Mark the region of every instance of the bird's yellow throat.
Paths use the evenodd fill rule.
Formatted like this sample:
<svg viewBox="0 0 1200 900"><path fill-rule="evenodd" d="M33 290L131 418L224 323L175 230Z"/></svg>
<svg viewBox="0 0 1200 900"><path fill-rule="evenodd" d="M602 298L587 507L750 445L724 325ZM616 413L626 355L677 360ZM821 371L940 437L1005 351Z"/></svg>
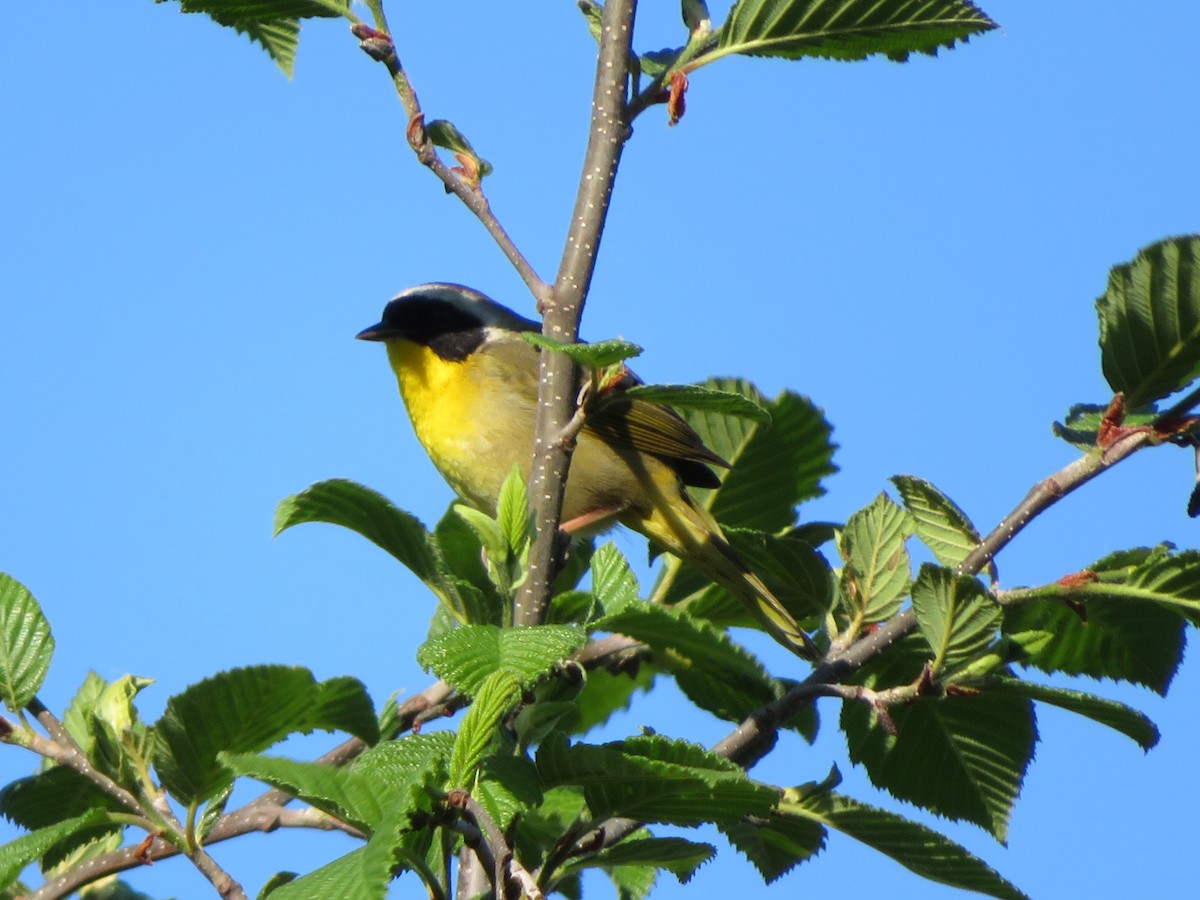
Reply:
<svg viewBox="0 0 1200 900"><path fill-rule="evenodd" d="M473 383L476 364L473 358L458 362L444 360L428 347L408 340L395 339L386 341L388 358L397 378L400 391L417 437L436 467L458 493L483 509L494 507L500 484L498 479L481 477L479 434L474 426L479 420L479 394Z"/></svg>

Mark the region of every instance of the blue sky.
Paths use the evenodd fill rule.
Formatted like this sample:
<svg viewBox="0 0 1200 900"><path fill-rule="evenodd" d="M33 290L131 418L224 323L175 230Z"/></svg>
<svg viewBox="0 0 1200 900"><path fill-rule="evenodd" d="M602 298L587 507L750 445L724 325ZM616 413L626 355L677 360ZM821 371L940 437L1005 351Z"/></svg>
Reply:
<svg viewBox="0 0 1200 900"><path fill-rule="evenodd" d="M313 525L270 538L274 504L316 480L343 475L371 485L431 523L451 498L413 438L379 347L352 341L398 289L427 280L464 281L529 315L532 300L477 222L412 159L392 86L337 22L309 23L291 83L242 38L165 3L68 4L36 20L12 4L0 10L0 335L0 406L8 436L0 445L0 566L34 591L50 618L59 647L42 699L61 710L90 667L109 680L130 672L159 679L140 704L151 720L174 691L220 669L259 661L309 665L319 677L356 674L378 702L430 682L413 659L434 602L405 571L357 535ZM683 123L668 129L661 110L642 116L626 153L583 331L585 338L624 336L646 347L637 369L650 382L742 374L772 394L787 386L813 397L834 424L841 470L804 518L844 519L904 472L935 482L986 529L1075 453L1048 430L1073 402L1105 402L1093 306L1111 267L1160 237L1200 230L1194 47L1200 8L1189 0L1145 4L983 2L1002 28L955 50L902 64L730 59L694 74ZM1199 667L1188 661L1166 700L1115 685L1081 685L1146 709L1164 734L1148 756L1122 736L1053 710L1039 709L1040 743L1004 848L969 826L946 829L1035 898L1182 896L1192 887ZM505 11L493 4L394 4L392 30L429 116L452 119L497 170L485 185L494 210L545 278L557 268L584 141L595 48L572 2ZM1191 455L1169 447L1134 459L1058 505L999 558L1005 586L1051 581L1115 549L1168 540L1197 547L1200 527L1183 512L1195 473ZM659 897L886 891L892 899L965 896L924 882L885 859L835 836L826 852L771 889L727 846L687 890L665 882ZM273 835L224 844L215 854L253 892L276 869L311 867L350 848L330 835ZM838 762L850 793L880 804L830 726L815 747L784 744L756 773L785 785L822 777ZM612 735L648 726L711 744L728 728L706 716L682 716L678 696L666 688L614 724ZM211 888L182 861L135 873L132 884L156 896L205 897ZM680 41L676 4L645 4L636 46L643 52ZM36 761L14 749L0 754L3 781L31 772ZM753 645L776 667L796 664L761 641ZM641 538L616 534L621 549L643 559ZM297 743L296 753L317 754L329 737Z"/></svg>

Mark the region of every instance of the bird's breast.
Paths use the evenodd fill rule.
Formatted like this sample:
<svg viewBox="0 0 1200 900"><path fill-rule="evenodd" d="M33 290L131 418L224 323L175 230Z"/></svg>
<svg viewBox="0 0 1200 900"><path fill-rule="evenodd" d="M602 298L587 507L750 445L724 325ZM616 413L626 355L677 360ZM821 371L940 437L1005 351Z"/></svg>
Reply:
<svg viewBox="0 0 1200 900"><path fill-rule="evenodd" d="M408 340L388 343L389 359L397 376L400 391L417 436L436 467L458 494L480 509L493 511L500 488L514 463L528 467L533 427L534 401L526 397L526 378L495 371L494 360L477 353L462 361L446 361L427 347Z"/></svg>

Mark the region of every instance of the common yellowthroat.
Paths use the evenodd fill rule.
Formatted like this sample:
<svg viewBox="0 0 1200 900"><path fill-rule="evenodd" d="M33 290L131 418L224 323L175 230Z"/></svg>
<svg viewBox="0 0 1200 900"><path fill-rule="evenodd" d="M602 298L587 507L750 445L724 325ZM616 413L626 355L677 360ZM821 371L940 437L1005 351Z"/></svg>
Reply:
<svg viewBox="0 0 1200 900"><path fill-rule="evenodd" d="M519 337L521 332L540 332L540 326L472 289L455 284L431 283L404 290L387 304L380 322L360 332L356 338L384 342L416 435L440 473L464 500L493 515L502 483L516 463L528 477L532 453L540 351ZM715 519L690 499L686 486L716 488L721 482L710 466L729 467L727 462L704 446L696 432L671 408L634 399L614 402L610 399L588 418L580 434L570 467L562 515L564 529L597 531L618 523L638 531L733 592L776 640L803 656L812 656L813 644L782 604L732 550Z"/></svg>

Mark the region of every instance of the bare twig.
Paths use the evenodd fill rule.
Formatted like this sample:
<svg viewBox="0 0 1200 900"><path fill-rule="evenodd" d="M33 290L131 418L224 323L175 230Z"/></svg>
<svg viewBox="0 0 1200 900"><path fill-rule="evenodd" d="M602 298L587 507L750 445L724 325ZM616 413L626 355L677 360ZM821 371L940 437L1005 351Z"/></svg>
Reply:
<svg viewBox="0 0 1200 900"><path fill-rule="evenodd" d="M566 344L577 340L579 323L590 284L620 156L629 132L626 108L630 47L637 0L610 0L604 7L589 134L580 183L553 294L538 306L544 317L543 334ZM513 620L516 625L538 624L544 619L558 559L556 540L572 446L558 438L572 417L577 390L575 365L561 353L542 353L535 435L529 492L538 537L529 555L529 573L515 601Z"/></svg>
<svg viewBox="0 0 1200 900"><path fill-rule="evenodd" d="M493 213L476 177L468 177L443 162L425 129L424 116L415 92L401 64L381 4L371 3L371 9L377 27L373 29L359 23L351 29L365 52L386 67L408 118L407 138L419 161L441 180L448 191L454 193L480 221L512 264L540 304L549 298L551 289L517 247Z"/></svg>

